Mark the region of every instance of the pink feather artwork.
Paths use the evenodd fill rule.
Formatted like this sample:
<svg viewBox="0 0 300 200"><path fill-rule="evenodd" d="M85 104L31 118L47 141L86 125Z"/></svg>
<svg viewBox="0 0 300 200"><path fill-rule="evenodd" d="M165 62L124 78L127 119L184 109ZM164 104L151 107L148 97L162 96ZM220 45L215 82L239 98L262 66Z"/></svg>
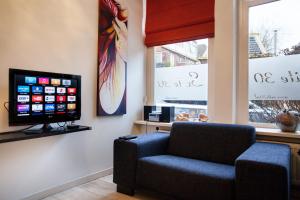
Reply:
<svg viewBox="0 0 300 200"><path fill-rule="evenodd" d="M98 45L98 68L97 107L97 115L100 116L121 115L126 114L127 67L127 52L128 14L128 10L126 4L126 0L99 0L99 22Z"/></svg>

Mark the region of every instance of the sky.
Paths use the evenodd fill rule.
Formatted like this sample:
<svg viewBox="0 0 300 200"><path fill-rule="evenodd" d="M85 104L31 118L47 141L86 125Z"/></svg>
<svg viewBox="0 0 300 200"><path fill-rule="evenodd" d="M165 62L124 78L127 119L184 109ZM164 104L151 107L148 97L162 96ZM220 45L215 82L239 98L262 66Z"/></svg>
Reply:
<svg viewBox="0 0 300 200"><path fill-rule="evenodd" d="M278 30L278 49L289 48L299 43L300 43L300 0L279 0L279 1L258 6L251 7L249 11L249 32L259 32L268 29L272 34L274 30Z"/></svg>

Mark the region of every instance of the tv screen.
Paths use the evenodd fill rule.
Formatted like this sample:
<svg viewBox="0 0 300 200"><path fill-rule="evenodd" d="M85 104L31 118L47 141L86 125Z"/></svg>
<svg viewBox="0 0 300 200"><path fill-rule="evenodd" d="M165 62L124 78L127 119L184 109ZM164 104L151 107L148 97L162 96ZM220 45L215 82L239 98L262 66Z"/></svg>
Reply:
<svg viewBox="0 0 300 200"><path fill-rule="evenodd" d="M64 74L44 72L15 69L9 69L9 125L20 125L45 124L57 122L61 122L79 120L81 115L81 76L75 75Z"/></svg>

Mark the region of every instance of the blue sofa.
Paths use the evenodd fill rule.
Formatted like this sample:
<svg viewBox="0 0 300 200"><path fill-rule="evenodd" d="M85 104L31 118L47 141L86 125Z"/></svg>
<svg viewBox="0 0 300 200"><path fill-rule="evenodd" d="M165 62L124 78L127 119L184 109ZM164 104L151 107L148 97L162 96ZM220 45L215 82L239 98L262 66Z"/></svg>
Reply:
<svg viewBox="0 0 300 200"><path fill-rule="evenodd" d="M290 148L286 145L281 144L261 143L255 141L255 130L252 126L206 123L174 122L170 134L162 133L155 133L139 135L137 139L127 140L118 139L114 141L114 166L113 179L117 186L117 191L125 194L134 195L135 189L144 188L148 189L168 195L177 199L192 200L202 199L205 200L288 200L290 195Z"/></svg>

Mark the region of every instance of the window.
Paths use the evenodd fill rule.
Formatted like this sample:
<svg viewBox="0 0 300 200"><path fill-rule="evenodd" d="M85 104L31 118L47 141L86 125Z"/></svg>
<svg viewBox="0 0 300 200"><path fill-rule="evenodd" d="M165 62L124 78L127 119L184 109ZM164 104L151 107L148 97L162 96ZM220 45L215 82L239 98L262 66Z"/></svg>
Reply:
<svg viewBox="0 0 300 200"><path fill-rule="evenodd" d="M300 6L300 0L283 0L256 6L249 8L249 43L248 47L249 63L249 121L259 123L274 123L276 119L277 114L284 109L300 111L300 28L296 19L300 19L300 13L298 9Z"/></svg>
<svg viewBox="0 0 300 200"><path fill-rule="evenodd" d="M189 118L198 118L200 113L207 114L207 101L208 79L208 66L207 62L208 56L208 39L200 40L157 46L154 49L155 53L154 88L154 103L159 106L175 106L175 114L185 113L189 115Z"/></svg>

